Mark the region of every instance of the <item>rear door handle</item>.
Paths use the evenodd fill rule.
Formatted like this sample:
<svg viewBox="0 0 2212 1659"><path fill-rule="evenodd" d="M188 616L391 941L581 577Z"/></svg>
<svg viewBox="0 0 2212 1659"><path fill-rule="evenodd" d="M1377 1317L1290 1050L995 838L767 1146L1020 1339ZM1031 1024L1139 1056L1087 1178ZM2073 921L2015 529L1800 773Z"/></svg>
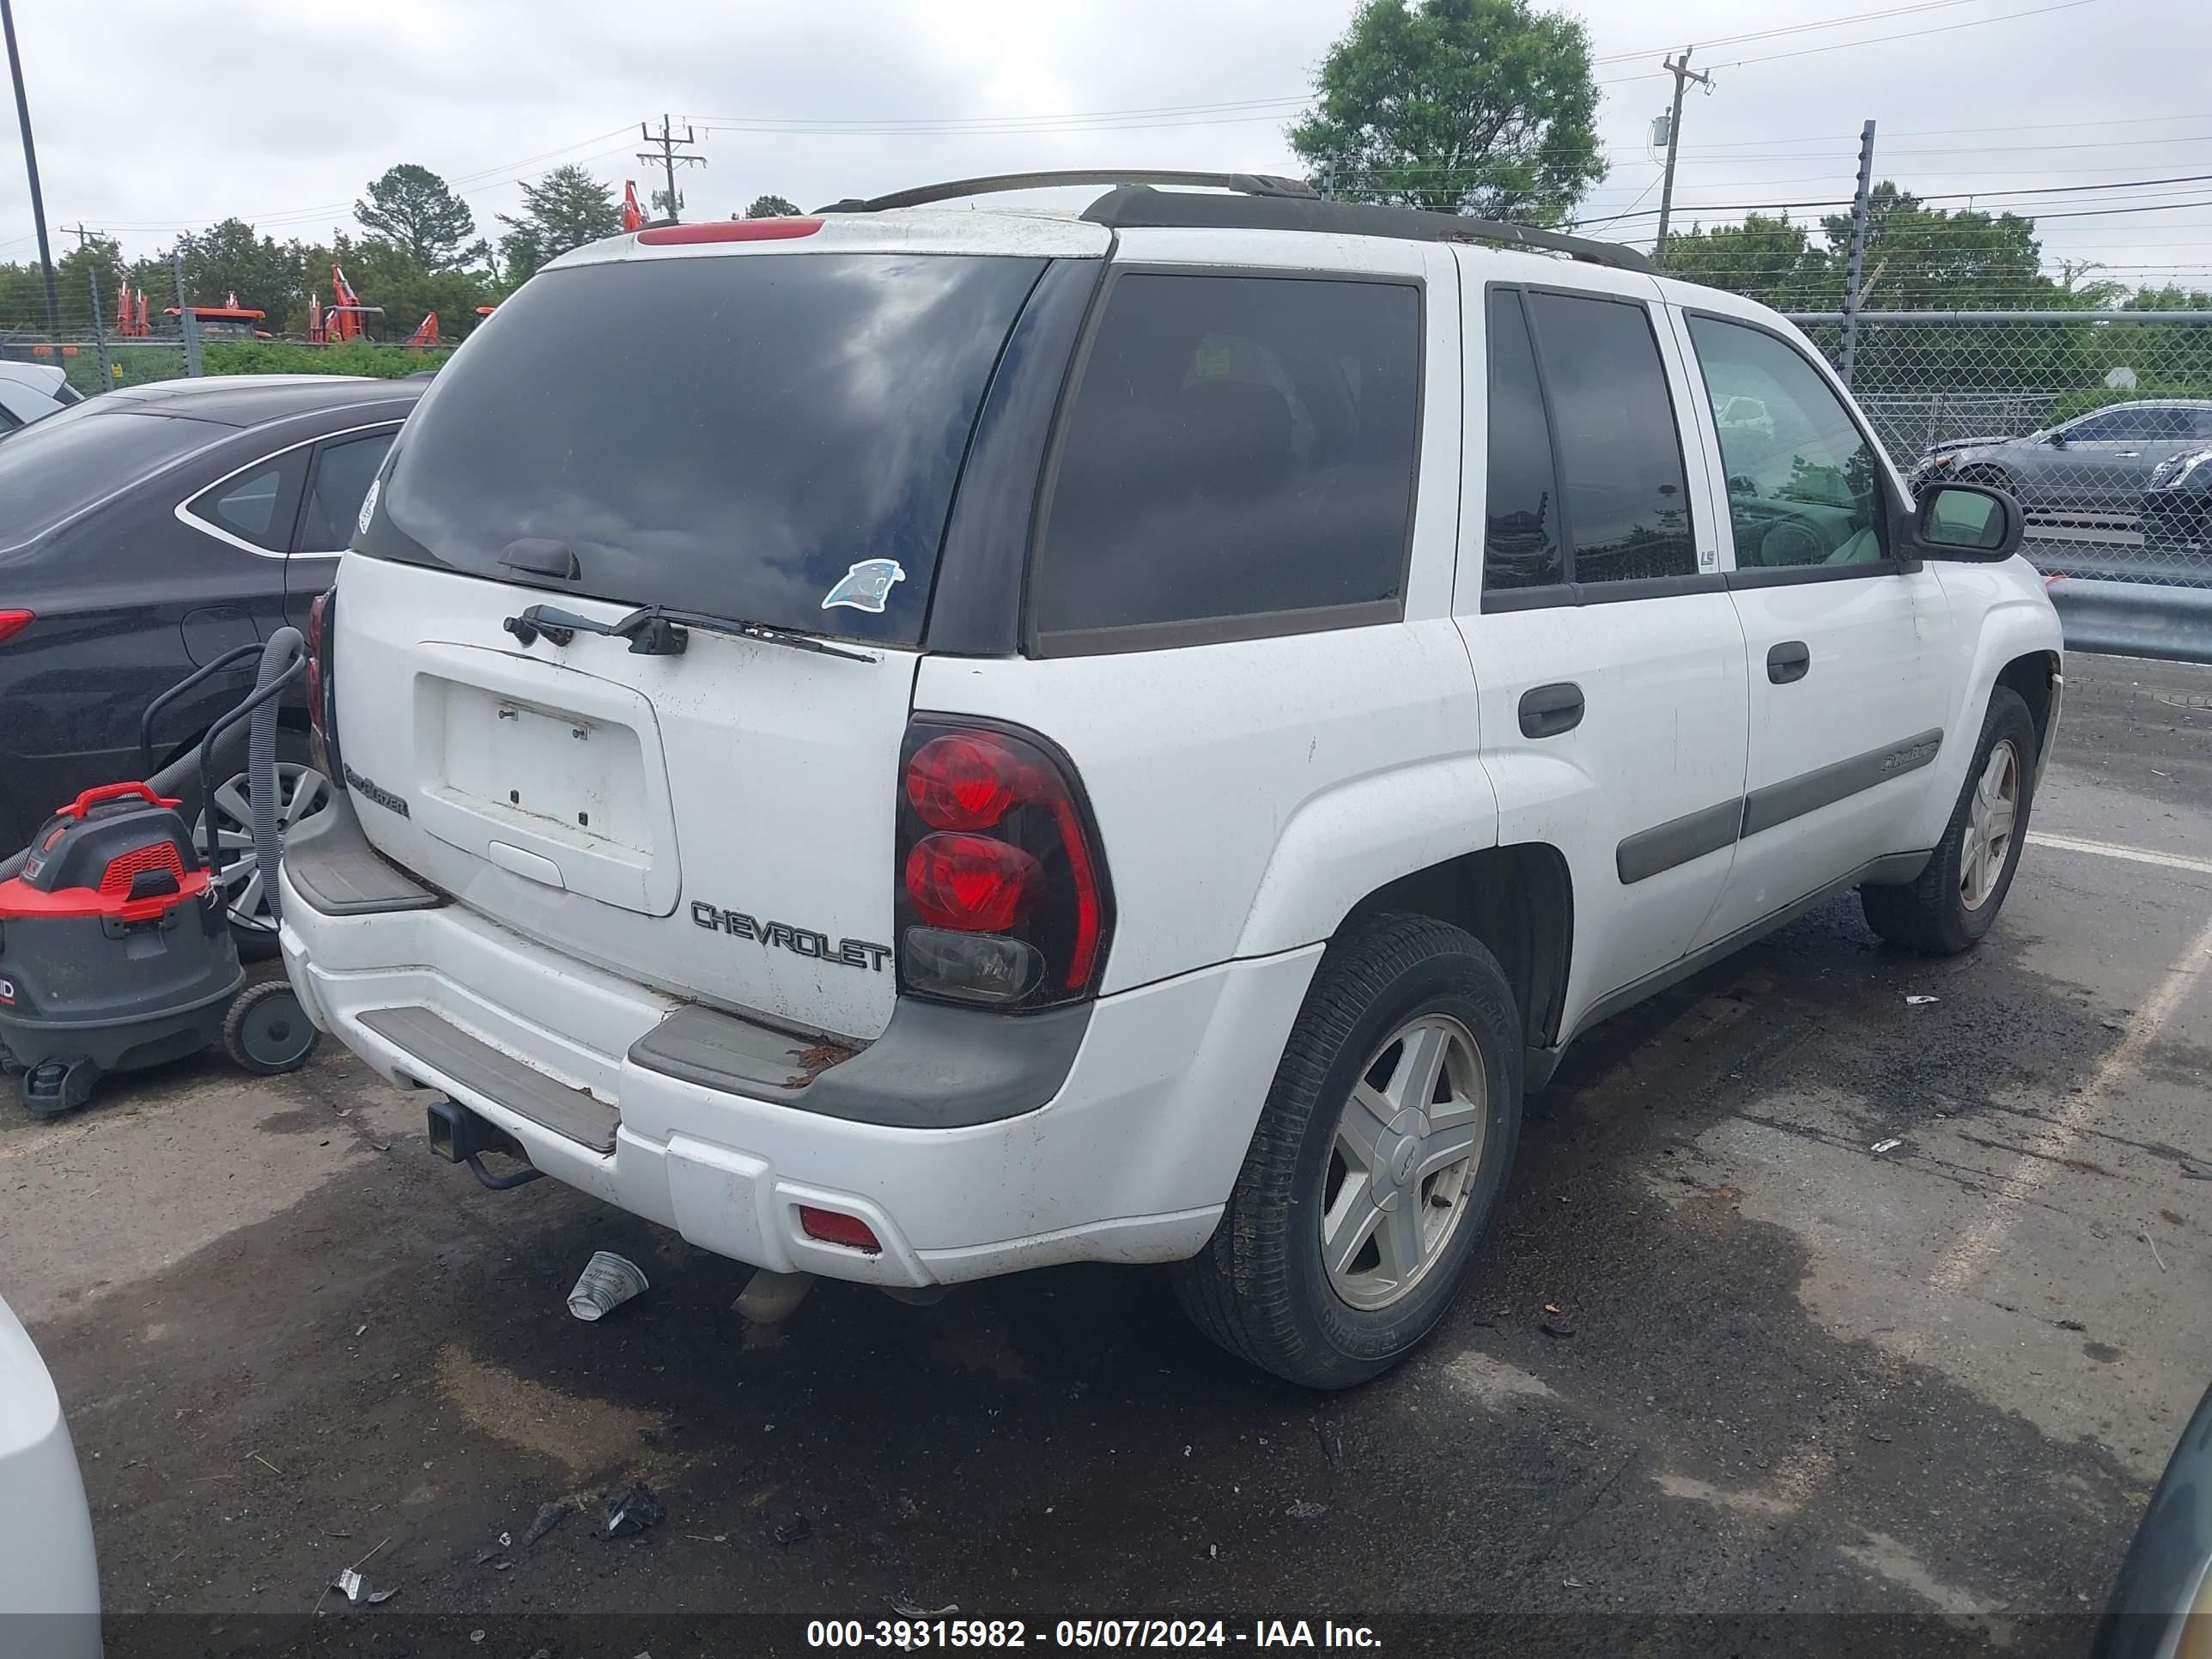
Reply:
<svg viewBox="0 0 2212 1659"><path fill-rule="evenodd" d="M1766 659L1767 672L1771 682L1777 684L1789 684L1804 678L1810 670L1810 649L1804 641L1791 641L1779 643L1771 647Z"/></svg>
<svg viewBox="0 0 2212 1659"><path fill-rule="evenodd" d="M1573 729L1581 722L1586 704L1579 685L1571 683L1556 683L1531 689L1523 695L1518 704L1519 726L1524 738L1540 738L1559 735Z"/></svg>

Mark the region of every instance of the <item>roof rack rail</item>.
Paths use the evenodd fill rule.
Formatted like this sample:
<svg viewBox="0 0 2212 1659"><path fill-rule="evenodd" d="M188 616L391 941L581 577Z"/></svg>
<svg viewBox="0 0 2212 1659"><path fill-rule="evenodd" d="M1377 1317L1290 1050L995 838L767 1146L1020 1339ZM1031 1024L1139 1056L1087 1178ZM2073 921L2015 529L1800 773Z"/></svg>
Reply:
<svg viewBox="0 0 2212 1659"><path fill-rule="evenodd" d="M1632 248L1530 226L1400 206L1304 198L1201 196L1133 186L1115 189L1092 204L1080 216L1109 228L1233 228L1303 230L1426 241L1494 243L1568 255L1579 261L1647 274L1656 270L1647 258Z"/></svg>
<svg viewBox="0 0 2212 1659"><path fill-rule="evenodd" d="M1318 191L1303 181L1274 175L1150 169L1107 168L1053 170L991 175L925 185L873 198L848 198L819 209L817 212L870 212L925 205L972 196L1029 189L1097 185L1168 185L1225 189L1251 197L1319 199Z"/></svg>
<svg viewBox="0 0 2212 1659"><path fill-rule="evenodd" d="M817 210L823 213L874 212L1015 190L1099 184L1115 186L1085 210L1080 217L1106 228L1214 228L1303 230L1425 241L1487 242L1569 255L1578 261L1646 274L1656 270L1645 256L1628 247L1534 227L1406 207L1326 200L1304 182L1273 175L1132 169L1079 169L993 175L928 185L869 199L849 198ZM1153 189L1159 185L1212 187L1233 193L1219 195Z"/></svg>

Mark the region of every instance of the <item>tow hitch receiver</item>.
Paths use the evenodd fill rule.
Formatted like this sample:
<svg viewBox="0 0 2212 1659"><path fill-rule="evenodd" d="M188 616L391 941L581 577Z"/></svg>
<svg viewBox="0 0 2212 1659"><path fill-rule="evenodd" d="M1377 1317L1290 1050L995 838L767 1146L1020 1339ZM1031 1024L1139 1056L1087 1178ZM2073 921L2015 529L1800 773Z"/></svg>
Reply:
<svg viewBox="0 0 2212 1659"><path fill-rule="evenodd" d="M430 1103L427 1109L428 1139L433 1151L450 1162L466 1164L483 1186L493 1190L507 1190L539 1177L544 1172L529 1165L526 1151L512 1135L450 1097ZM502 1175L492 1174L481 1161L486 1153L498 1153L521 1162L522 1168Z"/></svg>

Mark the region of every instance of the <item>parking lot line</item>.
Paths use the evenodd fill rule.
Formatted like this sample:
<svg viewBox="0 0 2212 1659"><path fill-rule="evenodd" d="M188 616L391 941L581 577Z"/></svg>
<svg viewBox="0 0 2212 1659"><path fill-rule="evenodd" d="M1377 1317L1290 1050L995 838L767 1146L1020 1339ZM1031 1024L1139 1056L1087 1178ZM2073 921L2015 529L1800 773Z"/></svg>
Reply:
<svg viewBox="0 0 2212 1659"><path fill-rule="evenodd" d="M2143 1053L2203 976L2212 951L2212 922L2208 922L2163 975L2151 994L2126 1022L2119 1041L2105 1056L2080 1094L2071 1096L2032 1145L2024 1150L1979 1220L1945 1256L1929 1281L1932 1289L1949 1294L1961 1291L2002 1245L2026 1200L2057 1172L2085 1128L2103 1107L2112 1083L2136 1066Z"/></svg>
<svg viewBox="0 0 2212 1659"><path fill-rule="evenodd" d="M1984 1212L1939 1261L1924 1283L1938 1295L1960 1295L2004 1246L2027 1200L2064 1165L2066 1155L2105 1106L2113 1085L2134 1068L2212 964L2212 921L2200 928L2124 1025L2119 1042L2106 1054L2079 1094L2071 1096L2032 1145L2024 1147ZM1892 1391L1890 1383L1876 1382L1820 1437L1809 1439L1778 1467L1769 1490L1793 1510L1805 1505L1837 1475L1838 1449L1852 1443ZM2056 842L2061 848L2132 857L2151 862L2212 870L2212 865L2124 848L2031 836ZM1936 1336L1932 1327L1905 1332L1892 1351L1905 1366L1917 1363Z"/></svg>
<svg viewBox="0 0 2212 1659"><path fill-rule="evenodd" d="M2104 842L2032 831L2027 836L2029 844L2059 850L2075 852L2212 875L2212 860L2204 860Z"/></svg>

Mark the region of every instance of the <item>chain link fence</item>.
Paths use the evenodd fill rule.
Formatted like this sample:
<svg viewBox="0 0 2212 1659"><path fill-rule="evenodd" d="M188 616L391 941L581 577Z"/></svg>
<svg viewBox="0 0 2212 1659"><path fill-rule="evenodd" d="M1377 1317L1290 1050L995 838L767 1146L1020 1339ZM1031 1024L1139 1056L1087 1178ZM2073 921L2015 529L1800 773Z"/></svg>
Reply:
<svg viewBox="0 0 2212 1659"><path fill-rule="evenodd" d="M2027 556L2050 575L2212 588L2212 460L2192 466L2191 456L2212 452L2212 311L1985 312L1861 313L1851 375L1854 393L1893 459L1917 484L1941 477L1998 484L2019 498L2028 518ZM1837 313L1796 313L1792 319L1840 364L1847 319Z"/></svg>

